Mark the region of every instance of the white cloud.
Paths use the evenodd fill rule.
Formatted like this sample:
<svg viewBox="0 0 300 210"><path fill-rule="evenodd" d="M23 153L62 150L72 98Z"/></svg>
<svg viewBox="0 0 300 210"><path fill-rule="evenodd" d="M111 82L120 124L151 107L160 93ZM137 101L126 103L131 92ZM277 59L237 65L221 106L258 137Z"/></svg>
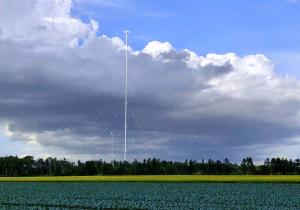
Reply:
<svg viewBox="0 0 300 210"><path fill-rule="evenodd" d="M173 50L173 48L171 44L167 42L162 43L158 41L152 41L147 44L142 51L142 52L150 55L154 57L156 57L161 54L166 53L167 53Z"/></svg>
<svg viewBox="0 0 300 210"><path fill-rule="evenodd" d="M70 12L72 4L72 0L45 0L41 1L35 0L25 0L21 1L11 0L4 0L0 2L0 12L1 16L0 23L0 38L6 40L10 40L38 42L41 44L61 45L73 46L77 46L80 40L87 40L95 36L98 29L98 24L93 20L88 24L83 23L81 20L71 17Z"/></svg>
<svg viewBox="0 0 300 210"><path fill-rule="evenodd" d="M192 158L211 157L222 158L228 155L237 160L244 154L256 154L257 145L269 145L270 148L289 143L299 144L292 139L299 136L300 120L300 82L289 76L283 77L275 73L272 61L260 54L241 57L233 53L200 55L188 50L178 51L168 42L153 41L147 44L142 51L135 52L130 48L129 63L129 133L132 140L129 151L140 157L147 155L160 156L167 158ZM110 130L114 131L117 144L121 154L123 137L124 53L124 43L119 37L95 36L98 25L95 21L84 23L80 20L70 16L71 0L21 1L4 0L0 4L0 8L7 8L0 12L0 69L1 73L0 84L0 116L5 125L4 134L14 140L29 142L37 148L59 148L60 154L64 151L71 156L87 156L100 153L109 158L110 146ZM82 39L86 40L86 45L76 48L76 43ZM233 153L227 154L232 149Z"/></svg>

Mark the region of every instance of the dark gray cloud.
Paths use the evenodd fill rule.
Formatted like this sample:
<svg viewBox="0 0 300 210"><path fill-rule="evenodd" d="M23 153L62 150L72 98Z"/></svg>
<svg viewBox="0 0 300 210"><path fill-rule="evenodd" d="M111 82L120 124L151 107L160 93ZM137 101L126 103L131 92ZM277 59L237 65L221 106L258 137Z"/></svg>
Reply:
<svg viewBox="0 0 300 210"><path fill-rule="evenodd" d="M299 148L299 125L300 86L299 81L290 77L280 77L274 73L272 63L264 55L253 55L239 57L232 53L222 55L210 54L201 57L187 50L177 51L168 43L155 42L151 42L141 51L130 50L129 61L129 113L128 117L129 133L129 155L130 159L154 156L169 159L231 158L237 162L243 155L257 155L260 159L267 155L277 154L281 147L288 145ZM71 2L66 0L56 2L48 0L46 4L53 4L58 13L46 14L41 4L31 13L39 20L24 19L24 30L12 29L9 24L7 13L1 15L3 24L0 28L3 32L0 41L0 119L5 128L3 133L13 140L29 142L33 147L37 145L44 148L56 148L73 157L84 155L101 155L107 159L111 151L111 131L115 139L115 151L120 158L123 150L124 108L124 44L119 38L95 37L95 28L71 17L69 13ZM49 21L54 25L40 32L36 30L36 26L47 25ZM70 45L83 36L85 41L83 46ZM68 32L59 30L66 24L69 28ZM37 1L25 0L29 4L37 5ZM36 31L36 37L25 38ZM286 150L282 155L289 155Z"/></svg>

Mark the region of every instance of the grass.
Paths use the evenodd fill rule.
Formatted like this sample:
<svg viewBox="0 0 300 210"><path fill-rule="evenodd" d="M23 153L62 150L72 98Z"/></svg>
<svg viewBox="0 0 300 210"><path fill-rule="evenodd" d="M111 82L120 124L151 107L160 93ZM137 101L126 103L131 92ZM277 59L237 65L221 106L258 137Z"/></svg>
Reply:
<svg viewBox="0 0 300 210"><path fill-rule="evenodd" d="M129 175L127 176L69 176L29 177L0 177L0 182L162 182L185 183L296 183L300 184L300 175L252 175L189 175L141 175L137 176L133 175Z"/></svg>

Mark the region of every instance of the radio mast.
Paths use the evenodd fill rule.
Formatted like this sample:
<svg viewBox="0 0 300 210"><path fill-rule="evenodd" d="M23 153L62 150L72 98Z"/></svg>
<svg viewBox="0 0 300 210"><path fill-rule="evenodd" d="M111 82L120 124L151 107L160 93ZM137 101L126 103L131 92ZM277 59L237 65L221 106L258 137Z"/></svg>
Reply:
<svg viewBox="0 0 300 210"><path fill-rule="evenodd" d="M127 30L124 31L125 35L125 48L126 46L125 53L125 102L124 119L125 117L124 122L124 161L128 160L127 159L127 103L128 87L127 83L128 77L128 37L129 31Z"/></svg>

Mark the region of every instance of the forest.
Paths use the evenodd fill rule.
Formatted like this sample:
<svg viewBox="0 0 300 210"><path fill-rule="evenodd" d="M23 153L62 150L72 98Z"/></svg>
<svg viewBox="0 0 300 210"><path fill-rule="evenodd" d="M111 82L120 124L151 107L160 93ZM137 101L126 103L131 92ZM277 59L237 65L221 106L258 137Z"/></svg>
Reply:
<svg viewBox="0 0 300 210"><path fill-rule="evenodd" d="M31 156L27 156L20 158L16 156L8 156L4 157L0 157L0 176L4 177L31 176L65 176L106 175L198 175L255 175L287 175L300 174L300 159L273 158L267 158L262 165L254 165L252 157L247 157L242 160L240 164L230 162L227 158L223 161L217 160L215 161L210 159L198 161L194 160L176 161L167 161L154 158L149 158L142 161L135 160L131 162L125 161L114 161L108 162L101 160L93 160L72 162L64 158L60 159L50 157L45 159L35 159Z"/></svg>

